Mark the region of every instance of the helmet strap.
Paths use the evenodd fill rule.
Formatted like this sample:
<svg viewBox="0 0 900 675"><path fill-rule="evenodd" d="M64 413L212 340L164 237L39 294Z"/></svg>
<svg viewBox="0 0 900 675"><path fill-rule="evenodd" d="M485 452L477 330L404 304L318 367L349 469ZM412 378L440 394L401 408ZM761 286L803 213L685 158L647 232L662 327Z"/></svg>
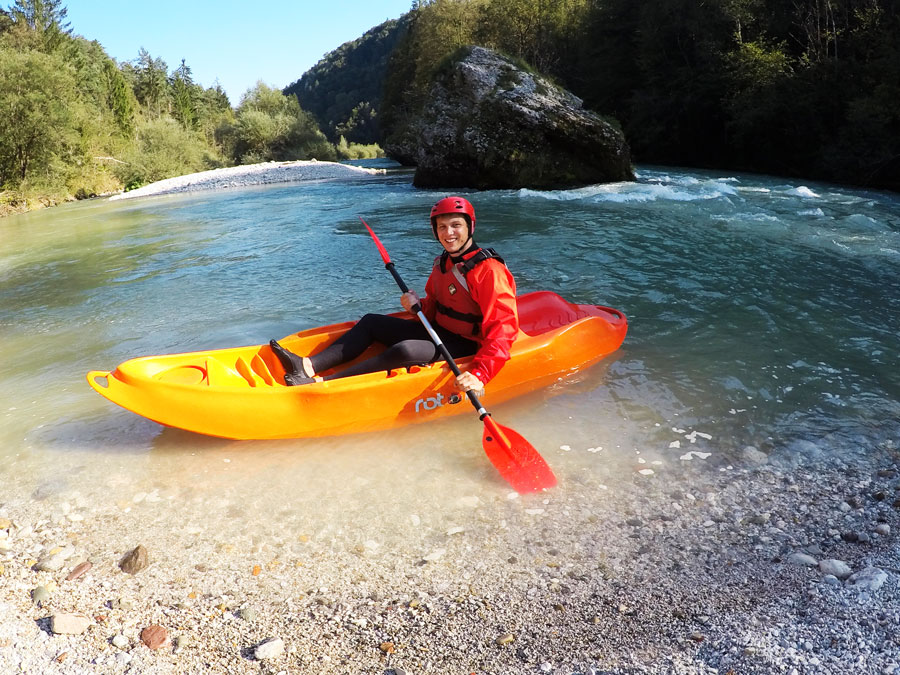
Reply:
<svg viewBox="0 0 900 675"><path fill-rule="evenodd" d="M451 261L455 264L461 262L464 256L471 251L477 249L478 247L474 240L474 238L470 235L466 243L462 249L456 254L450 256Z"/></svg>

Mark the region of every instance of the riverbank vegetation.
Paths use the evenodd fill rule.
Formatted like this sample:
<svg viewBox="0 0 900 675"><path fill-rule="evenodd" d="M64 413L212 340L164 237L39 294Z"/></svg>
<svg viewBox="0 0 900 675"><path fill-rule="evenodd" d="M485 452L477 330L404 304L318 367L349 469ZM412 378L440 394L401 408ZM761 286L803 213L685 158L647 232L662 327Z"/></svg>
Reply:
<svg viewBox="0 0 900 675"><path fill-rule="evenodd" d="M294 97L260 83L245 93L234 109L220 85L205 87L194 81L190 67L184 60L171 71L166 63L142 47L134 60L120 63L109 57L99 43L74 34L61 0L19 0L6 10L0 9L0 215L64 201L128 189L168 177L235 164L275 160L357 158L377 155L380 149L338 139L329 143L310 114L302 110Z"/></svg>

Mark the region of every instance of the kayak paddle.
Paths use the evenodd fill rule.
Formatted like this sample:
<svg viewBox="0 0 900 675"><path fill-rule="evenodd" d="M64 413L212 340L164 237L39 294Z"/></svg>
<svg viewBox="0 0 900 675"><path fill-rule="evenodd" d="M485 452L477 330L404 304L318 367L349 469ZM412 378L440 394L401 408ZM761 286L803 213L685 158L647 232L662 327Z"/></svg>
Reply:
<svg viewBox="0 0 900 675"><path fill-rule="evenodd" d="M466 391L467 396L484 424L483 447L488 458L506 481L519 493L535 492L556 485L556 477L544 459L530 443L514 430L501 425L494 421L490 413L482 405L477 395L472 391ZM416 303L412 308L455 375L459 376L461 371L424 314L420 304ZM387 269L392 275L403 293L407 293L409 289L398 273L388 253L369 225L360 217L378 249Z"/></svg>

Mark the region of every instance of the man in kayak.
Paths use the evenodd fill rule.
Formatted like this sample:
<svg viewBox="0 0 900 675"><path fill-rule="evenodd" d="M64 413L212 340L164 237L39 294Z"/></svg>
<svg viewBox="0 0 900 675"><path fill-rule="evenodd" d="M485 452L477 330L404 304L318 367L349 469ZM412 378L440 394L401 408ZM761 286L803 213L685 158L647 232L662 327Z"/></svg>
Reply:
<svg viewBox="0 0 900 675"><path fill-rule="evenodd" d="M462 391L481 391L510 357L510 349L518 331L515 281L501 258L493 250L480 248L473 239L476 220L473 206L465 198L454 196L439 200L431 210L431 225L434 234L445 250L436 260L425 287L426 297L420 299L414 291L403 294L400 304L414 316L413 306L418 303L454 359L475 355L471 365L457 377L457 388ZM285 383L290 386L434 362L442 357L421 322L379 314L367 314L346 333L318 354L301 357L287 350L274 340L269 343L285 370ZM376 341L387 348L378 355L323 378L316 374L355 359Z"/></svg>

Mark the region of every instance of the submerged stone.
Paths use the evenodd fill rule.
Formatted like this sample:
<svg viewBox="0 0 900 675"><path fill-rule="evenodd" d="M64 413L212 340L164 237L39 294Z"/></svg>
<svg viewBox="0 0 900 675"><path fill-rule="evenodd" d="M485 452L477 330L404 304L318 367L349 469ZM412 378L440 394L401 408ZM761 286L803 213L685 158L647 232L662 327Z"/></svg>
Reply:
<svg viewBox="0 0 900 675"><path fill-rule="evenodd" d="M834 559L827 559L819 562L819 567L821 572L826 575L830 574L842 580L847 579L852 573L852 571L846 563L840 560Z"/></svg>
<svg viewBox="0 0 900 675"><path fill-rule="evenodd" d="M39 586L32 590L31 594L33 603L38 604L46 603L50 599L51 593L47 587L43 586Z"/></svg>
<svg viewBox="0 0 900 675"><path fill-rule="evenodd" d="M146 549L143 545L139 545L123 557L119 564L120 569L124 572L134 575L146 568L149 564L148 554Z"/></svg>
<svg viewBox="0 0 900 675"><path fill-rule="evenodd" d="M157 625L152 625L143 629L140 635L141 640L146 646L152 650L156 650L169 645L170 643L168 632L163 626Z"/></svg>

